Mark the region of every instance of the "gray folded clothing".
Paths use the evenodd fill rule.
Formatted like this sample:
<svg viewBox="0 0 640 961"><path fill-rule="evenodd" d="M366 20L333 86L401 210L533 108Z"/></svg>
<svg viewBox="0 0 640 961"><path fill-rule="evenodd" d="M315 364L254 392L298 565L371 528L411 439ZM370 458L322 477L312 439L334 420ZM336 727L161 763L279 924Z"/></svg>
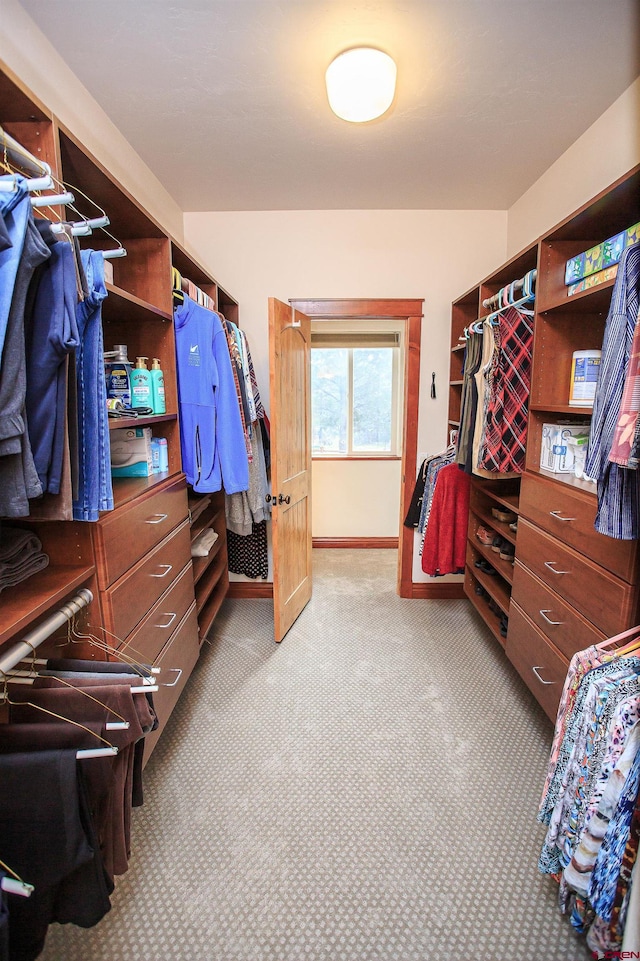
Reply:
<svg viewBox="0 0 640 961"><path fill-rule="evenodd" d="M47 567L49 563L49 556L42 551L42 545L39 539L32 531L20 528L2 526L0 530L0 591L7 587L15 585Z"/></svg>

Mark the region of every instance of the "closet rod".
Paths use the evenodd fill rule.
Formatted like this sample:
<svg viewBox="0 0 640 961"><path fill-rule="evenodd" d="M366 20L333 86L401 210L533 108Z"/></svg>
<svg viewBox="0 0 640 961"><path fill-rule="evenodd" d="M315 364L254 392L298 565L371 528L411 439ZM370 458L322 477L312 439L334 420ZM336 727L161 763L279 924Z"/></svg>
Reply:
<svg viewBox="0 0 640 961"><path fill-rule="evenodd" d="M39 646L57 630L74 617L76 613L91 603L93 599L93 593L88 589L82 588L78 594L62 606L59 610L44 621L37 627L28 633L0 658L0 672L5 674L15 667L19 662L33 654L33 649Z"/></svg>
<svg viewBox="0 0 640 961"><path fill-rule="evenodd" d="M0 126L0 147L5 154L17 165L18 165L29 174L33 174L39 177L46 176L51 176L51 168L46 162L38 160L17 141Z"/></svg>

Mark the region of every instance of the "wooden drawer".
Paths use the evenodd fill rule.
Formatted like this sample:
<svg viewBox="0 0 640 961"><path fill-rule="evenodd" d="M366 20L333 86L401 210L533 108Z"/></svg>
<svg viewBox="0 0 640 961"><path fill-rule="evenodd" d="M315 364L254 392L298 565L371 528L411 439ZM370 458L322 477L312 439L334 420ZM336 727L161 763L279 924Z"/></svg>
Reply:
<svg viewBox="0 0 640 961"><path fill-rule="evenodd" d="M519 506L521 514L537 526L552 534L629 583L635 583L638 578L637 566L638 556L636 541L622 541L602 535L593 529L596 512L596 498L587 492L578 490L544 477L525 473L522 480Z"/></svg>
<svg viewBox="0 0 640 961"><path fill-rule="evenodd" d="M551 589L608 636L614 635L626 627L632 625L635 611L637 590L575 551L521 518L518 525L517 557L521 564L536 575Z"/></svg>
<svg viewBox="0 0 640 961"><path fill-rule="evenodd" d="M145 738L145 764L153 750L171 713L174 708L199 657L198 623L194 603L189 609L155 661L155 665L164 669L158 679L161 686L154 696L154 704L159 721L159 728ZM162 685L174 682L176 675L172 675L172 671L181 671L175 686L168 687Z"/></svg>
<svg viewBox="0 0 640 961"><path fill-rule="evenodd" d="M516 562L512 592L512 598L561 653L570 660L575 652L605 639L605 635L599 631L589 622L518 562Z"/></svg>
<svg viewBox="0 0 640 961"><path fill-rule="evenodd" d="M184 478L182 474L178 479L156 487L134 501L103 517L95 527L96 559L99 585L103 589L111 584L158 543L183 520L188 516L187 495Z"/></svg>
<svg viewBox="0 0 640 961"><path fill-rule="evenodd" d="M192 565L189 563L168 588L134 631L126 638L127 652L144 663L153 663L160 654L170 636L179 624L194 600Z"/></svg>
<svg viewBox="0 0 640 961"><path fill-rule="evenodd" d="M520 608L513 601L510 608L509 625L506 647L506 654L551 721L555 723L559 703L569 662L564 659Z"/></svg>
<svg viewBox="0 0 640 961"><path fill-rule="evenodd" d="M185 520L181 525L132 568L125 573L115 584L102 594L102 602L103 612L111 631L121 640L125 639L153 606L176 577L190 561L190 532L189 521Z"/></svg>

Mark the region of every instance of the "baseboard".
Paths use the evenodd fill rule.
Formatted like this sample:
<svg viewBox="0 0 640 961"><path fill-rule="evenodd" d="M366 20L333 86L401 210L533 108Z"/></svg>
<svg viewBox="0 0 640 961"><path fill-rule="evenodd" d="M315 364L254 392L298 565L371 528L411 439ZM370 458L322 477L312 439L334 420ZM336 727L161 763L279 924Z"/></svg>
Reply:
<svg viewBox="0 0 640 961"><path fill-rule="evenodd" d="M334 548L361 549L398 549L398 537L314 537L312 540L312 547L321 549Z"/></svg>
<svg viewBox="0 0 640 961"><path fill-rule="evenodd" d="M464 583L444 583L440 584L434 583L413 582L411 586L411 597L425 599L464 599Z"/></svg>
<svg viewBox="0 0 640 961"><path fill-rule="evenodd" d="M227 597L232 598L244 598L248 599L269 598L273 598L273 583L261 581L257 582L230 581Z"/></svg>

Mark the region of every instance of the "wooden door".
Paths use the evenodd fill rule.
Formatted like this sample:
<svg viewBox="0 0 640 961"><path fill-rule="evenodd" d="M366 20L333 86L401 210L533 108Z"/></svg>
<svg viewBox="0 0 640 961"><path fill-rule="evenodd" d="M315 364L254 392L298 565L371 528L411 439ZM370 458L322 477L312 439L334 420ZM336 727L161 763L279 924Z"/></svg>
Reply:
<svg viewBox="0 0 640 961"><path fill-rule="evenodd" d="M269 298L270 385L271 403L271 446L274 619L275 641L280 642L310 599L312 590L311 473L310 374L310 321L308 317L274 298Z"/></svg>

